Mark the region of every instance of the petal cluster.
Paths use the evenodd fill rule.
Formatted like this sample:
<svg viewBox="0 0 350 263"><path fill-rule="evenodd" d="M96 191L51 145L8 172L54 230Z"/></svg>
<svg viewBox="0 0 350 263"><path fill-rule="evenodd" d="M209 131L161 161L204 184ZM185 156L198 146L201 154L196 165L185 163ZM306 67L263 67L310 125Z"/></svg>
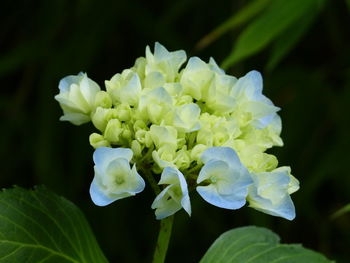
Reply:
<svg viewBox="0 0 350 263"><path fill-rule="evenodd" d="M110 80L105 81L104 91L84 73L63 78L59 84L59 94L55 96L63 111L62 120L78 125L91 121L96 129L90 136L89 141L94 149L95 174L90 191L93 202L98 205L106 205L116 200L137 194L146 186L142 177L150 172L159 182L161 190L152 205L158 219L171 215L182 208L190 215L189 188L195 189L203 199L213 205L228 209L238 209L248 201L250 206L266 213L290 219L294 218L295 210L289 195L298 189L297 180L291 175L288 167L278 168L278 162L276 157L265 152L271 147L284 145L280 135L282 126L277 107L263 93L263 83L261 74L256 71L249 71L245 76L238 78L228 75L218 66L213 58L206 62L197 57L188 58L183 50L169 51L157 42L153 52L147 45L145 56L136 59L134 66L112 76Z"/></svg>
<svg viewBox="0 0 350 263"><path fill-rule="evenodd" d="M207 202L219 207L229 209L239 209L245 204L248 191L248 187L253 182L247 169L243 166L234 150L227 147L213 147L208 149L202 154L201 159L204 164L197 179L197 183L207 182L205 186L198 186L197 191Z"/></svg>
<svg viewBox="0 0 350 263"><path fill-rule="evenodd" d="M99 147L94 153L93 157L95 165L94 167L95 175L90 187L90 194L93 202L99 206L105 206L117 200L131 196L132 196L144 190L145 183L142 177L137 173L135 164L131 170L129 163L133 154L131 150L129 149L118 148L116 149L104 147Z"/></svg>

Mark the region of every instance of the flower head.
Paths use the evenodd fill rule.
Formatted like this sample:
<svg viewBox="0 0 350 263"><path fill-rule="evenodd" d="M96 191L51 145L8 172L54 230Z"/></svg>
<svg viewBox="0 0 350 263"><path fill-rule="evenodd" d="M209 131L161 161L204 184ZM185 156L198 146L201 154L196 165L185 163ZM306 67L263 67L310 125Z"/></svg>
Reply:
<svg viewBox="0 0 350 263"><path fill-rule="evenodd" d="M152 204L158 219L168 216L183 208L190 214L190 204L187 184L196 189L203 199L216 206L228 209L237 209L243 206L248 200L251 207L270 214L290 219L294 217L294 207L289 195L298 189L298 183L286 167L277 168L278 160L274 155L265 153L270 147L284 145L280 136L282 123L278 113L279 109L263 93L262 75L254 70L239 78L227 74L218 66L213 58L206 62L197 57L191 57L185 65L187 57L183 50L169 51L159 43L155 43L153 53L150 47L146 47L145 56L136 59L134 66L114 75L111 79L105 82L106 90L101 90L98 85L83 74L63 78L59 85L60 92L55 98L59 101L64 113L60 120L66 120L78 125L91 120L96 129L90 136L89 141L94 149L95 175L90 191L93 201L98 205L106 205L116 200L134 195L142 191L145 185L141 175L152 173L156 177L160 175L160 193ZM134 165L130 169L130 162ZM136 163L140 174L136 170Z"/></svg>

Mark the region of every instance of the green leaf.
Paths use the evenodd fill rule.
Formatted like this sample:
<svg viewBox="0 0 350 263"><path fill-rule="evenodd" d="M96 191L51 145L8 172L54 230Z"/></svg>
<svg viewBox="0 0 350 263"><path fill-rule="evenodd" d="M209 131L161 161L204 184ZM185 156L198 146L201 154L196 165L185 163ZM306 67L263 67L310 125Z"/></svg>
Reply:
<svg viewBox="0 0 350 263"><path fill-rule="evenodd" d="M277 65L288 53L298 42L311 26L315 20L321 9L326 0L320 0L320 4L319 4L318 8L313 8L308 10L307 15L301 17L296 23L291 26L280 35L276 40L273 46L271 54L268 62L265 68L270 71L274 69Z"/></svg>
<svg viewBox="0 0 350 263"><path fill-rule="evenodd" d="M64 198L60 197L43 187L38 187L34 190L27 190L17 187L11 189L3 190L0 194L0 262L25 262L31 262L60 263L73 262L78 263L101 263L108 262L101 251L91 230L84 216L76 206Z"/></svg>
<svg viewBox="0 0 350 263"><path fill-rule="evenodd" d="M222 35L231 30L247 22L256 15L264 9L272 0L256 0L252 1L241 9L227 20L216 28L211 32L201 39L196 45L196 49L199 50L203 49L209 45L218 38Z"/></svg>
<svg viewBox="0 0 350 263"><path fill-rule="evenodd" d="M274 0L266 11L248 25L238 38L233 50L230 54L224 61L222 64L222 68L227 68L235 63L260 51L264 48L280 35L285 30L297 22L301 17L309 15L308 11L318 7L319 3L319 0L296 0L290 1Z"/></svg>
<svg viewBox="0 0 350 263"><path fill-rule="evenodd" d="M219 237L212 245L201 260L200 263L265 263L327 263L331 262L322 255L311 250L303 248L301 245L288 245L279 243L279 237L268 229L252 226L241 227L226 232Z"/></svg>
<svg viewBox="0 0 350 263"><path fill-rule="evenodd" d="M350 204L349 204L345 206L334 213L331 218L334 219L335 219L349 212L350 212Z"/></svg>

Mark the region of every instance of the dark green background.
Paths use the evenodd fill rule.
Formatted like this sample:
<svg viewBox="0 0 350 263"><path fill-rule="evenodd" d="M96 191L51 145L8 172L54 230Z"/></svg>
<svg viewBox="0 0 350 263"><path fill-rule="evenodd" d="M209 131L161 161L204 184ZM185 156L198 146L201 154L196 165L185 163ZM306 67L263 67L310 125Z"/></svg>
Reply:
<svg viewBox="0 0 350 263"><path fill-rule="evenodd" d="M194 47L199 40L241 8L249 1L211 1L207 0L147 1L40 0L34 1L6 0L1 2L0 15L0 73L1 83L0 112L1 120L0 143L0 186L4 188L15 184L29 188L35 185L44 184L57 193L71 200L81 208L91 224L99 242L111 262L150 262L157 233L157 224L150 206L154 197L149 187L134 198L125 199L103 208L94 206L90 200L88 189L93 176L92 149L89 145L88 136L94 129L90 124L77 127L65 122L58 122L62 110L53 98L58 92L58 82L62 77L84 71L102 86L105 79L131 66L136 58L144 55L145 46L158 41L171 50L184 49L189 56L197 55L206 61L211 55L220 63L229 54L237 36L246 28L244 24L220 38L207 48L199 52ZM253 68L262 71L264 78L264 91L282 111L284 147L269 151L276 154L281 165L290 165L294 175L301 181L301 189L293 195L298 217L292 222L262 214L246 207L236 211L228 211L214 207L206 203L195 193L191 198L193 214L190 219L183 211L177 214L167 262L197 262L211 244L222 232L234 227L253 224L270 228L281 236L283 242L303 243L307 247L317 250L340 262L349 262L350 232L350 213L346 214L334 220L330 219L331 214L350 202L350 141L349 137L350 71L350 16L349 1L334 0L327 2L311 27L281 62L272 70L265 70L270 48L244 60L227 71L240 77Z"/></svg>

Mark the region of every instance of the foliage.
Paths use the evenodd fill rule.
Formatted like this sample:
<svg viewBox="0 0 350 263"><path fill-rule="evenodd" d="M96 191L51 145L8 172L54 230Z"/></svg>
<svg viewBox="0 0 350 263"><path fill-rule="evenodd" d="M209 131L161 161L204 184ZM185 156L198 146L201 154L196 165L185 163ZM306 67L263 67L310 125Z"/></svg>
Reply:
<svg viewBox="0 0 350 263"><path fill-rule="evenodd" d="M267 263L276 262L290 263L294 262L303 263L330 263L330 261L320 254L308 249L303 248L301 245L288 245L279 243L280 239L276 234L267 229L250 226L248 227L242 227L231 230L224 233L213 243L200 262L201 263L239 263L243 262L248 263Z"/></svg>
<svg viewBox="0 0 350 263"><path fill-rule="evenodd" d="M0 262L23 262L24 257L27 262L47 262L51 263L60 262L102 263L107 261L102 253L86 220L78 208L70 202L65 199L54 194L43 187L38 187L34 190L27 190L17 187L12 189L4 190L0 193L0 209L1 213L0 220Z"/></svg>

